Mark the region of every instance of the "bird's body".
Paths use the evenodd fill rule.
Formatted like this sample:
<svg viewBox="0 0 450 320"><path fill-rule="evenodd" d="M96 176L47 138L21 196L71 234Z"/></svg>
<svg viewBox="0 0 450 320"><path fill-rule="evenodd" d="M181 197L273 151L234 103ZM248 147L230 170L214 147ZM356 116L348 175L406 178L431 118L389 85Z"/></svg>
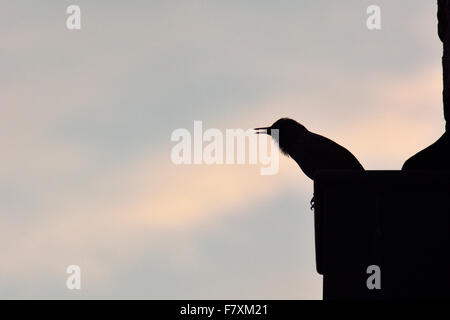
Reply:
<svg viewBox="0 0 450 320"><path fill-rule="evenodd" d="M345 148L325 137L308 131L304 136L298 138L298 139L291 147L288 153L291 158L293 158L302 170L310 179L314 180L317 172L323 170L364 170L363 166L362 166L353 154Z"/></svg>

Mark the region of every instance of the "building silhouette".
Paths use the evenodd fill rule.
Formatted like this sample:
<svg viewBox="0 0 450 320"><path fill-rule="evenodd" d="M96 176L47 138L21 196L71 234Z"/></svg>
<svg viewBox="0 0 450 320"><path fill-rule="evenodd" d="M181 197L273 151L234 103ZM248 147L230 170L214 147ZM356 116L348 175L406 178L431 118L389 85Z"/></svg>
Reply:
<svg viewBox="0 0 450 320"><path fill-rule="evenodd" d="M314 188L316 202L315 210L316 270L323 275L323 299L435 299L450 298L450 174L421 172L381 171L352 172L338 171L323 172L316 178ZM367 271L370 266L379 266L381 289L370 289L366 284L372 273Z"/></svg>
<svg viewBox="0 0 450 320"><path fill-rule="evenodd" d="M321 171L314 180L316 260L317 270L323 276L323 299L450 299L450 144L449 132L445 132L438 141L410 158L404 165L402 171L367 171L363 172L347 171ZM449 130L450 112L450 0L438 0L438 34L443 44L443 88L444 116L447 121L446 129ZM373 270L378 270L379 288L370 285L370 278L377 272Z"/></svg>

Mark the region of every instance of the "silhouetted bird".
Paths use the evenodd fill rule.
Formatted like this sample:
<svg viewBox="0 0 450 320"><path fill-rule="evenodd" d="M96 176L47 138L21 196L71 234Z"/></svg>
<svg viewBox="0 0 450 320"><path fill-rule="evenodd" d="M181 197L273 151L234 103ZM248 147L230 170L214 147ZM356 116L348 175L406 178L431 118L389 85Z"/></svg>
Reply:
<svg viewBox="0 0 450 320"><path fill-rule="evenodd" d="M364 169L355 156L349 151L333 141L327 138L311 132L307 130L304 126L292 119L286 118L281 118L275 122L272 126L268 127L255 128L257 134L267 134L278 140L279 147L283 154L287 155L294 159L303 171L310 179L314 180L317 172L323 170L352 170L363 171ZM271 135L274 129L278 129L278 135ZM314 196L311 202L311 210L314 206Z"/></svg>

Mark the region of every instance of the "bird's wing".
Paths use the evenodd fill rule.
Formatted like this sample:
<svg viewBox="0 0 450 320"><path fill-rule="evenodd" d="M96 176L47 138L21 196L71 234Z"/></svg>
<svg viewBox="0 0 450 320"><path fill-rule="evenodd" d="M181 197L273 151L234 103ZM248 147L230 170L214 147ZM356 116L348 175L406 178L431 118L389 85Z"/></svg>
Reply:
<svg viewBox="0 0 450 320"><path fill-rule="evenodd" d="M348 150L330 139L317 134L311 133L308 138L312 140L308 145L313 148L312 153L316 155L321 159L314 159L319 163L323 163L323 169L336 169L363 170L362 166L355 156Z"/></svg>
<svg viewBox="0 0 450 320"><path fill-rule="evenodd" d="M364 170L362 166L353 154L345 148L325 137L312 133L308 133L298 144L296 159L297 157L299 159L298 163L303 171L312 179L314 180L315 172L319 170Z"/></svg>

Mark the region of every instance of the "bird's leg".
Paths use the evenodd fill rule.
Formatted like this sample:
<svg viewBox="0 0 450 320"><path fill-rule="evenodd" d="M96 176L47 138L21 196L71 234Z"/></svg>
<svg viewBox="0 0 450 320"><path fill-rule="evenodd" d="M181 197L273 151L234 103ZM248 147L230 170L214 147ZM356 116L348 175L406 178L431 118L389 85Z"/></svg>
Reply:
<svg viewBox="0 0 450 320"><path fill-rule="evenodd" d="M311 207L310 208L313 212L314 210L315 201L314 196L313 196L310 202Z"/></svg>

